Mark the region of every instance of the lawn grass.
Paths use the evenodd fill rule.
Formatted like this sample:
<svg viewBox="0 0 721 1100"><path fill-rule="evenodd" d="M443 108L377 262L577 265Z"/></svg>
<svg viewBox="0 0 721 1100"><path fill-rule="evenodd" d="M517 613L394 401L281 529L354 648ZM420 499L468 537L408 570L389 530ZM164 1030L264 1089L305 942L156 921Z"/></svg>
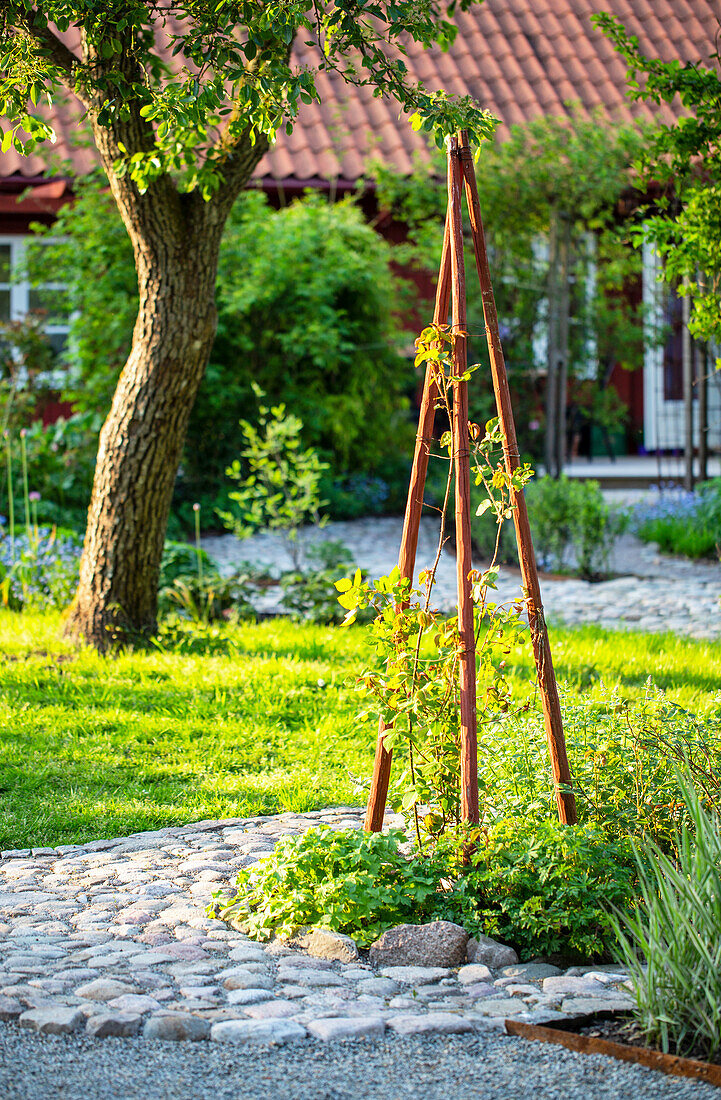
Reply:
<svg viewBox="0 0 721 1100"><path fill-rule="evenodd" d="M0 613L0 645L3 655L0 696L0 849L78 842L207 818L303 810L364 800L356 782L370 775L375 737L372 725L356 720L360 700L351 682L366 658L364 630L297 625L284 620L227 628L193 653L158 649L105 658L60 640L60 617L54 614ZM662 635L622 634L591 628L553 629L551 639L559 681L567 681L570 696L597 691L600 679L607 685L622 684L625 695L641 696L648 675L677 703L700 712L715 704L721 685L721 644ZM517 694L528 693L533 670L528 650L515 661L512 677Z"/></svg>

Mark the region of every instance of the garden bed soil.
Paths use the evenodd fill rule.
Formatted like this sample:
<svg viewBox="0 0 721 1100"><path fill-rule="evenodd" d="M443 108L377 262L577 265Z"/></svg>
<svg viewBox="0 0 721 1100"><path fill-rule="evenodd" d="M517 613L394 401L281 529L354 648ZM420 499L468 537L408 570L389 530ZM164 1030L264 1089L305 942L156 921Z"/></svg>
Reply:
<svg viewBox="0 0 721 1100"><path fill-rule="evenodd" d="M624 1061L640 1064L669 1075L697 1079L721 1088L721 1065L667 1053L648 1047L640 1030L629 1016L608 1012L600 1012L570 1020L553 1021L544 1026L536 1026L514 1019L507 1019L504 1026L508 1034L538 1041L557 1044L576 1052L605 1055Z"/></svg>

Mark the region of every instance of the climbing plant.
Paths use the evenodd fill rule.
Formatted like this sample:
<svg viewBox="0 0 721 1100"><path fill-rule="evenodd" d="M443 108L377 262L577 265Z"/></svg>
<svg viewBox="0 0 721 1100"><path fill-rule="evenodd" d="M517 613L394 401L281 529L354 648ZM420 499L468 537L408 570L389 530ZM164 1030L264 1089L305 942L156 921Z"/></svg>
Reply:
<svg viewBox="0 0 721 1100"><path fill-rule="evenodd" d="M434 844L447 829L459 826L461 818L459 660L462 640L457 617L449 617L433 606L436 572L447 537L446 514L453 476L451 431L440 436L438 456L447 463L444 507L439 510L439 532L435 560L419 574L417 588L396 569L375 581L364 580L359 573L336 583L340 602L347 610L346 625L354 622L359 610L371 608L376 612L371 629L376 660L361 673L357 686L369 699L364 714L386 725L385 748L400 751L408 766L396 778L392 794L398 808L410 819L419 851L427 840ZM479 713L483 722L498 723L513 704L504 671L508 655L528 638L528 628L521 618L521 594L511 605L494 602L498 572L495 553L488 569L471 574L477 644L476 655ZM504 522L512 517L510 489L521 490L534 473L525 463L509 477L502 459L502 436L496 419L491 419L482 430L475 422L467 426L476 484L482 488L483 499L477 510L492 515L499 533ZM424 329L416 343L416 364L430 367L438 395L436 410L450 422L455 388L477 368L473 366L461 376L454 372L452 350L456 337L446 326L432 325Z"/></svg>

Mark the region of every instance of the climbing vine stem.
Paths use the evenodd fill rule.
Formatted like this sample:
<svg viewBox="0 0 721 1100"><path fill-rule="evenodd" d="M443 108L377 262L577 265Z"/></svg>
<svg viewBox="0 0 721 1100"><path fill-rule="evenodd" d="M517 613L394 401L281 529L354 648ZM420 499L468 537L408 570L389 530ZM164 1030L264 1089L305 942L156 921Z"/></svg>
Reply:
<svg viewBox="0 0 721 1100"><path fill-rule="evenodd" d="M360 675L357 685L368 701L362 714L385 723L385 747L404 753L408 766L397 778L391 792L392 802L412 824L419 853L434 845L446 831L460 826L459 663L463 650L457 617L447 615L432 604L442 550L448 540L446 520L453 478L451 430L441 435L439 459L447 463L444 495L439 511L439 532L434 561L419 573L417 588L396 569L374 581L364 580L359 572L336 583L340 602L347 612L345 624L352 623L361 609L371 608L377 614L370 627L376 658ZM506 605L491 601L499 571L496 564L502 523L512 517L511 490L520 491L534 473L527 463L509 475L502 461L502 437L497 420L490 420L484 427L469 422L468 433L475 483L486 491L477 513L493 512L498 528L494 554L485 570L471 572L477 651L476 655L481 721L493 724L503 721L513 703L505 671L507 656L528 638L528 628L522 617L524 595ZM416 366L430 367L436 394L436 414L451 424L455 389L478 367L471 366L460 376L453 372L454 333L441 324L425 328L416 342Z"/></svg>

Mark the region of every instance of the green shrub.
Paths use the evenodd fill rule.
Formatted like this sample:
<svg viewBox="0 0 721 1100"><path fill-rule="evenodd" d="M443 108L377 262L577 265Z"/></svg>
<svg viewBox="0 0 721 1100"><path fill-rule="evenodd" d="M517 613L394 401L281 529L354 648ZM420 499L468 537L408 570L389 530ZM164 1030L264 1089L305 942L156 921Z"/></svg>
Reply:
<svg viewBox="0 0 721 1100"><path fill-rule="evenodd" d="M536 554L539 561L545 568L560 572L571 570L584 579L596 579L607 571L609 555L615 538L623 530L624 521L620 514L613 513L605 502L598 482L591 480L583 481L562 476L557 479L545 477L529 484L527 491L528 509Z"/></svg>
<svg viewBox="0 0 721 1100"><path fill-rule="evenodd" d="M390 270L390 246L365 222L361 211L350 202L332 203L310 196L276 212L259 190L241 193L228 221L220 251L217 298L219 330L192 414L172 508L183 530L192 530L192 504L199 501L206 521L229 503L223 473L242 447L239 419L254 419L257 406L251 383L260 382L272 405L283 403L304 422L303 446L316 448L338 477L359 473L388 479L387 470L404 483L408 464L394 465L397 450L411 458L413 431L407 411L416 382L413 368L397 349L405 342L396 318L400 284ZM131 342L137 304L137 287L130 241L107 190L106 180L97 176L79 182L76 201L62 210L51 234L63 240L42 245L43 264L63 269L72 315L65 394L78 409L106 412Z"/></svg>
<svg viewBox="0 0 721 1100"><path fill-rule="evenodd" d="M243 563L228 576L222 576L215 561L201 547L188 543L166 541L161 564L158 601L158 610L161 617L174 617L205 625L228 617L230 611L236 619L254 617L251 596L261 574Z"/></svg>
<svg viewBox="0 0 721 1100"><path fill-rule="evenodd" d="M557 479L545 477L530 482L525 490L535 552L540 567L557 572L572 572L585 579L595 580L607 573L609 557L615 538L623 531L626 520L622 514L609 509L597 482L572 479L564 475ZM491 560L495 549L498 530L494 517L489 511L479 516L472 510L471 524L474 549L481 559ZM512 524L506 524L502 529L497 562L518 563L518 553Z"/></svg>
<svg viewBox="0 0 721 1100"><path fill-rule="evenodd" d="M213 432L227 424L237 406L237 418L249 416L250 382L256 380L267 394L268 404L284 404L303 421L303 444L318 449L332 464L335 473L372 472L385 456L393 456L402 440L411 445L413 430L404 412L417 382L413 366L396 350L404 341L393 314L399 299L399 285L390 274L390 248L364 220L361 211L349 201L329 205L325 198L311 195L275 212L260 192L246 192L236 204L223 240L219 270L219 331L210 367L221 361L228 378L212 391L217 414L206 426Z"/></svg>
<svg viewBox="0 0 721 1100"><path fill-rule="evenodd" d="M334 830L323 826L310 829L302 835L281 837L272 854L239 873L237 896L222 908L221 917L231 920L256 939L266 940L275 935L286 936L307 925L314 925L353 936L360 945L368 945L386 929L402 922L421 922L432 915L437 882L433 869L419 858L406 858L400 848L406 837L399 829L383 834L368 834L359 830Z"/></svg>
<svg viewBox="0 0 721 1100"><path fill-rule="evenodd" d="M721 825L718 816L704 809L703 800L687 773L678 775L679 790L691 824L682 828L674 860L651 843L637 851L641 901L635 913L619 916L615 922L620 959L630 972L636 1006L635 1016L646 1035L664 1051L716 1060L721 1050Z"/></svg>
<svg viewBox="0 0 721 1100"><path fill-rule="evenodd" d="M355 568L352 556L345 546L338 540L325 540L320 543L307 546L303 552L304 561L303 568L284 573L279 580L283 591L282 603L295 619L317 623L340 623L346 614L338 601L335 583Z"/></svg>
<svg viewBox="0 0 721 1100"><path fill-rule="evenodd" d="M235 571L231 576L222 577L216 572L207 573L201 577L196 574L176 576L172 583L159 590L158 609L160 615L172 615L200 624L206 624L227 618L231 612L235 619L253 618L255 613L250 599L252 588L252 574Z"/></svg>
<svg viewBox="0 0 721 1100"><path fill-rule="evenodd" d="M178 578L186 578L198 574L199 556L203 573L209 575L218 575L218 569L214 560L201 548L199 552L197 547L191 543L167 540L164 546L160 569L159 586L161 590L171 585Z"/></svg>
<svg viewBox="0 0 721 1100"><path fill-rule="evenodd" d="M321 523L319 511L324 502L319 497L320 478L327 466L320 461L315 450L301 447L302 420L281 406L259 405L257 427L246 420L239 422L245 445L241 452L241 460L236 458L225 472L238 487L228 494L233 506L230 511L218 510L218 514L227 529L242 541L261 529L281 532L296 570L301 566L300 530L304 525ZM254 391L259 398L265 395L255 384Z"/></svg>
<svg viewBox="0 0 721 1100"><path fill-rule="evenodd" d="M652 839L666 851L673 852L677 831L684 818L684 804L678 794L675 767L688 759L708 805L721 810L721 711L717 708L698 715L671 702L663 693L649 684L642 700L628 701L602 685L584 699L562 694L564 729L580 821L603 829L610 837L629 836ZM510 812L535 822L554 817L555 795L551 781L543 718L539 707L532 705L499 717L497 723L479 726L479 758L485 762L479 776L481 805L486 820L492 822Z"/></svg>
<svg viewBox="0 0 721 1100"><path fill-rule="evenodd" d="M372 835L359 830L334 831L327 827L312 828L302 835L281 838L272 854L238 875L236 896L215 901L213 909L258 940L290 935L304 926L314 925L352 935L361 946L368 945L386 929L398 923L420 923L435 919L451 919L473 932L483 932L514 944L524 957L554 953L586 959L607 956L611 940L609 907L630 905L636 869L629 844L609 841L603 831L592 826L563 827L553 822L528 823L509 818L496 824L485 836L468 867L459 862L458 843L446 838L430 856L405 855L401 847L407 839L401 830Z"/></svg>
<svg viewBox="0 0 721 1100"><path fill-rule="evenodd" d="M84 531L94 472L98 433L101 425L97 414L79 413L66 420L62 418L51 425L44 425L41 420L26 420L25 438L29 490L41 496L34 507L38 521L43 524L54 524L80 532ZM21 452L19 430L10 433L10 443L16 518L21 514L23 495ZM0 512L7 517L9 509L5 455L3 475L0 479Z"/></svg>
<svg viewBox="0 0 721 1100"><path fill-rule="evenodd" d="M455 920L469 931L484 933L514 946L522 959L556 954L585 961L607 957L613 940L610 906L625 908L633 899L635 868L630 844L624 840L610 841L606 832L593 825L564 826L550 820L535 822L512 818L499 820L483 837L470 858L470 868L461 874L442 905L449 919Z"/></svg>

